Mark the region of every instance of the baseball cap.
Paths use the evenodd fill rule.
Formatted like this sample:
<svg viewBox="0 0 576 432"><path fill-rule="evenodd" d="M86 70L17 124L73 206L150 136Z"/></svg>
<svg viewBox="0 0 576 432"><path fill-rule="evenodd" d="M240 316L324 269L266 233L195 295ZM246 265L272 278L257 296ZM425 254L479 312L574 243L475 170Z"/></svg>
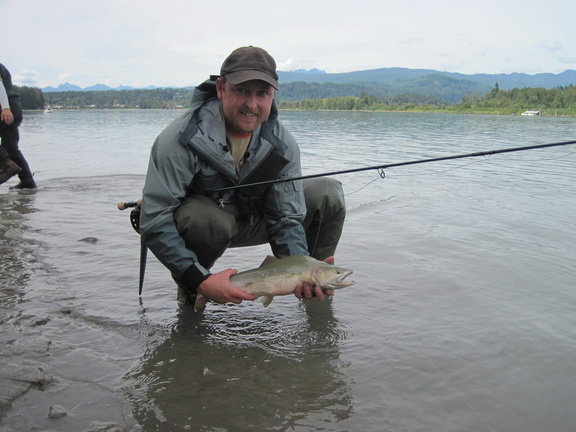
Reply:
<svg viewBox="0 0 576 432"><path fill-rule="evenodd" d="M227 81L233 84L238 84L252 80L261 80L266 82L278 90L279 86L275 60L262 48L251 46L236 48L225 60L222 65L220 73L220 77L226 77Z"/></svg>

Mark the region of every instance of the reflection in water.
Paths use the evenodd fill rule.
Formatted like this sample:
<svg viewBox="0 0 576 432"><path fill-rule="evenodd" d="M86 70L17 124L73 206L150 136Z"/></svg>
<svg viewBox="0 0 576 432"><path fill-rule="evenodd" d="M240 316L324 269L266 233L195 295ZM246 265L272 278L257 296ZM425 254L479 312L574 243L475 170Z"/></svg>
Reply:
<svg viewBox="0 0 576 432"><path fill-rule="evenodd" d="M19 307L28 291L28 287L31 276L38 271L41 262L37 257L39 245L25 237L26 233L32 230L27 223L27 215L36 211L34 204L34 192L0 194L0 359L1 364L0 373L1 388L0 393L0 420L5 416L13 401L33 387L43 388L50 380L36 364L29 360L24 364L22 354L39 351L40 341L30 347L22 336L23 321L31 318L25 316ZM28 334L32 333L28 328Z"/></svg>
<svg viewBox="0 0 576 432"><path fill-rule="evenodd" d="M351 417L352 401L345 368L340 358L340 345L346 336L332 312L331 300L320 303L312 302L305 308L264 309L258 302L234 306L213 306L203 314L194 313L190 307L181 306L177 321L168 329L153 329L143 314L143 325L148 326L149 346L140 363L126 378L138 384L126 390L132 402L134 416L145 430L258 430L314 430L320 423L323 430L337 430L337 422Z"/></svg>
<svg viewBox="0 0 576 432"><path fill-rule="evenodd" d="M34 204L34 192L29 193L14 193L0 194L0 285L1 311L5 310L11 306L13 301L18 301L19 296L24 295L26 286L31 274L34 270L33 263L37 261L35 255L38 245L24 238L23 233L29 230L25 216L36 211ZM3 322L3 311L0 323Z"/></svg>

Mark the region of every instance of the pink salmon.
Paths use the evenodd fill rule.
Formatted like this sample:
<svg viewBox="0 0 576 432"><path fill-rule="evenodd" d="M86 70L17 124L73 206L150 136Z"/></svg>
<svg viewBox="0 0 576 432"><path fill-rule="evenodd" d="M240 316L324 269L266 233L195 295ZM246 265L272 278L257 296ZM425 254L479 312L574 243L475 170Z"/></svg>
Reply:
<svg viewBox="0 0 576 432"><path fill-rule="evenodd" d="M274 296L293 294L296 288L303 282L307 282L325 289L338 289L354 285L354 281L344 280L353 273L353 271L317 260L309 256L299 255L286 257L280 259L270 256L266 258L260 267L238 273L230 278L231 282L241 290L262 298L262 303L266 308L272 301ZM208 300L198 293L194 309L196 311L202 310Z"/></svg>

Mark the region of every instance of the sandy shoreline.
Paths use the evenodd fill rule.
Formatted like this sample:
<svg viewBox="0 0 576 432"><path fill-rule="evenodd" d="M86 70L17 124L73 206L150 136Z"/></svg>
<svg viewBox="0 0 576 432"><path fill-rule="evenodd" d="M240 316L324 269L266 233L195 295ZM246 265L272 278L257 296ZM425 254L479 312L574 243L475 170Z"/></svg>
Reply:
<svg viewBox="0 0 576 432"><path fill-rule="evenodd" d="M71 296L64 298L49 289L50 282L59 277L46 261L47 247L38 236L36 228L30 225L27 215L35 211L35 192L10 192L2 190L0 194L0 364L0 431L47 430L92 431L90 432L140 430L130 418L130 406L114 389L98 383L88 370L100 361L94 353L83 350L81 344L82 332L94 331L87 326L83 328L77 324L78 301ZM79 367L77 372L70 368L68 359ZM66 335L80 332L81 337L67 337ZM116 373L121 377L124 370L121 366Z"/></svg>

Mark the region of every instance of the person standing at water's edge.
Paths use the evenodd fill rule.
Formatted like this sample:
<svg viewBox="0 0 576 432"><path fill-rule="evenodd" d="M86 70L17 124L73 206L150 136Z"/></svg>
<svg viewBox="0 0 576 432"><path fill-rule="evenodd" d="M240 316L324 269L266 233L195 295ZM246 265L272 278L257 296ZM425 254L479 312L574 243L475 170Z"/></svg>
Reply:
<svg viewBox="0 0 576 432"><path fill-rule="evenodd" d="M19 127L22 121L22 109L19 101L18 96L13 87L10 73L6 67L0 63L0 106L1 110L0 119L0 184L4 183L18 173L20 181L14 188L23 189L34 189L36 186L32 173L26 160L18 147L19 141Z"/></svg>
<svg viewBox="0 0 576 432"><path fill-rule="evenodd" d="M256 298L240 290L229 281L236 270L229 269L211 275L210 269L227 248L269 243L275 256L308 255L331 262L341 234L346 212L341 182L326 178L303 181L289 180L301 176L300 155L297 143L279 120L274 95L279 86L275 60L262 48L249 46L236 49L223 62L219 76L213 76L195 89L190 110L167 127L156 140L152 149L144 190L140 226L143 242L170 271L179 288L179 299L190 301L197 292L219 303L231 302L238 303ZM294 291L298 298L325 297L321 289L304 283ZM219 188L254 183L284 178L287 182L216 192Z"/></svg>

